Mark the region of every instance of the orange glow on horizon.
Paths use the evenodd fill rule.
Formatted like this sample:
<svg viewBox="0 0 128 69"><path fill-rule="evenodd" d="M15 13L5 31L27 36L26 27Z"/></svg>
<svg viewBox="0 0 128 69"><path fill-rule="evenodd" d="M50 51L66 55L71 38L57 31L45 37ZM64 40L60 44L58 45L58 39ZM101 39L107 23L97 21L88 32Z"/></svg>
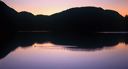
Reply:
<svg viewBox="0 0 128 69"><path fill-rule="evenodd" d="M126 0L120 1L122 0L106 0L102 1L94 0L67 0L69 1L61 0L56 0L52 1L48 0L37 0L39 1L33 0L21 0L23 1L14 0L16 1L12 0L1 0L3 1L9 6L13 8L17 11L19 12L23 11L27 11L33 13L35 15L41 14L44 15L51 15L65 10L70 8L77 7L84 7L89 6L102 7L104 9L109 9L114 10L118 12L122 15L125 16L127 13L128 15L128 11L127 7L128 5L127 3L128 1Z"/></svg>
<svg viewBox="0 0 128 69"><path fill-rule="evenodd" d="M36 47L54 47L55 45L53 43L49 42L41 44L35 43L31 46Z"/></svg>
<svg viewBox="0 0 128 69"><path fill-rule="evenodd" d="M67 7L47 7L43 8L39 7L41 8L32 7L28 7L24 8L24 10L21 9L22 7L21 6L17 6L16 8L15 6L15 10L19 12L21 12L21 10L23 11L27 11L30 12L35 15L40 15L38 14L45 15L50 15L61 12L68 9L72 8L74 7L65 8ZM108 6L103 6L105 7L100 7L106 10L108 9L113 10L117 11L117 12L123 16L127 15L128 11L128 9L127 9L120 7L120 8L119 10L117 5L117 7L112 6L114 7L110 6L112 7ZM80 6L78 7L82 7L84 6ZM87 7L86 5L85 7ZM96 5L95 7L97 7ZM98 5L98 7L99 7L99 6ZM110 8L108 8L108 7L109 7Z"/></svg>
<svg viewBox="0 0 128 69"><path fill-rule="evenodd" d="M123 43L119 43L118 46L117 44L115 48L120 48L118 49L125 48L123 49L127 48L127 44Z"/></svg>

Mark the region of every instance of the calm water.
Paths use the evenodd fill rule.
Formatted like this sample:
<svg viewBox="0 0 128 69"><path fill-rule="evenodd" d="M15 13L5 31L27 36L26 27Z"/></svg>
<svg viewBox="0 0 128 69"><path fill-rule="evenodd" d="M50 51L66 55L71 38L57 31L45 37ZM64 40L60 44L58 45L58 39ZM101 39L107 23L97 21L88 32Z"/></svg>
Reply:
<svg viewBox="0 0 128 69"><path fill-rule="evenodd" d="M21 34L16 36L14 40L10 42L9 46L11 46L11 48L6 47L8 48L2 50L0 47L0 49L3 54L1 55L0 64L0 69L128 69L128 48L126 36L119 36L115 35L109 36L95 36L87 37L77 36L53 35L36 34L32 34L26 33L28 34Z"/></svg>

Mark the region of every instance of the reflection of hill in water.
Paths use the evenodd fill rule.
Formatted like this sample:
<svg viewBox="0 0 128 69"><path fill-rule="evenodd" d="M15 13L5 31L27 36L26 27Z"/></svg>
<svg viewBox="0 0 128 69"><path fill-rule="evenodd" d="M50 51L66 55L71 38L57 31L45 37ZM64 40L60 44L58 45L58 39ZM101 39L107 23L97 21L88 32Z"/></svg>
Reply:
<svg viewBox="0 0 128 69"><path fill-rule="evenodd" d="M56 35L58 34L52 34L36 33L18 33L17 35L9 45L3 46L0 47L0 58L3 58L7 55L12 51L13 51L18 47L27 47L33 45L35 43L44 43L49 41L53 43L53 44L62 45L73 46L77 46L75 47L69 47L69 49L74 50L80 49L93 50L97 50L101 49L105 47L111 47L116 45L120 42L123 42L127 44L128 43L127 39L125 35L120 35L122 34L118 35L117 34L111 35L113 34L109 35L111 34L104 35L106 34L102 35L104 34L100 35L102 34L89 35L85 36L81 35L74 35L68 34L66 35L62 34Z"/></svg>

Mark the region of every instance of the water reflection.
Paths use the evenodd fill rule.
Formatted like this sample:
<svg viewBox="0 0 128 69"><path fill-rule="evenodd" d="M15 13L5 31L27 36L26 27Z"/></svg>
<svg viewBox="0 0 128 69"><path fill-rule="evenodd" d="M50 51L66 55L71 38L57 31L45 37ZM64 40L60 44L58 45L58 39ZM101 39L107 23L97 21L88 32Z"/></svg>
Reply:
<svg viewBox="0 0 128 69"><path fill-rule="evenodd" d="M102 34L85 36L81 35L65 34L52 34L36 33L18 33L14 40L12 41L11 41L9 45L3 46L0 47L0 59L4 58L7 55L11 52L15 50L18 47L28 47L34 45L39 45L47 42L51 42L47 45L62 45L65 47L66 47L71 50L82 50L91 51L100 50L104 48L105 47L111 47L116 45L120 42L125 42L123 43L127 44L127 39L126 35L120 35L116 34L112 35L112 34L110 35L106 34L108 35Z"/></svg>
<svg viewBox="0 0 128 69"><path fill-rule="evenodd" d="M127 67L128 61L128 46L124 43L119 43L116 45L108 49L104 48L101 49L103 50L87 51L77 51L71 50L67 47L64 46L66 45L58 45L51 43L47 42L45 43L40 43L32 44L32 46L24 47L18 47L15 51L11 52L8 56L0 60L0 69L128 69L128 65Z"/></svg>

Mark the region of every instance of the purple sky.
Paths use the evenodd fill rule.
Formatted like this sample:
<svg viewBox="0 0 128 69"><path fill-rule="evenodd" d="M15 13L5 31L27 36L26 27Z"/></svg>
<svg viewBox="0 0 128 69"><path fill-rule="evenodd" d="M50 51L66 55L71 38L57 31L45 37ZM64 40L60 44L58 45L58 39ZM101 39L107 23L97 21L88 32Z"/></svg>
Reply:
<svg viewBox="0 0 128 69"><path fill-rule="evenodd" d="M110 9L118 11L120 14L124 15L128 14L128 0L1 0L3 1L8 5L18 11L18 12L23 11L27 11L32 13L36 15L36 14L40 14L49 15L62 11L69 8L76 7L91 6L101 7L105 9Z"/></svg>

